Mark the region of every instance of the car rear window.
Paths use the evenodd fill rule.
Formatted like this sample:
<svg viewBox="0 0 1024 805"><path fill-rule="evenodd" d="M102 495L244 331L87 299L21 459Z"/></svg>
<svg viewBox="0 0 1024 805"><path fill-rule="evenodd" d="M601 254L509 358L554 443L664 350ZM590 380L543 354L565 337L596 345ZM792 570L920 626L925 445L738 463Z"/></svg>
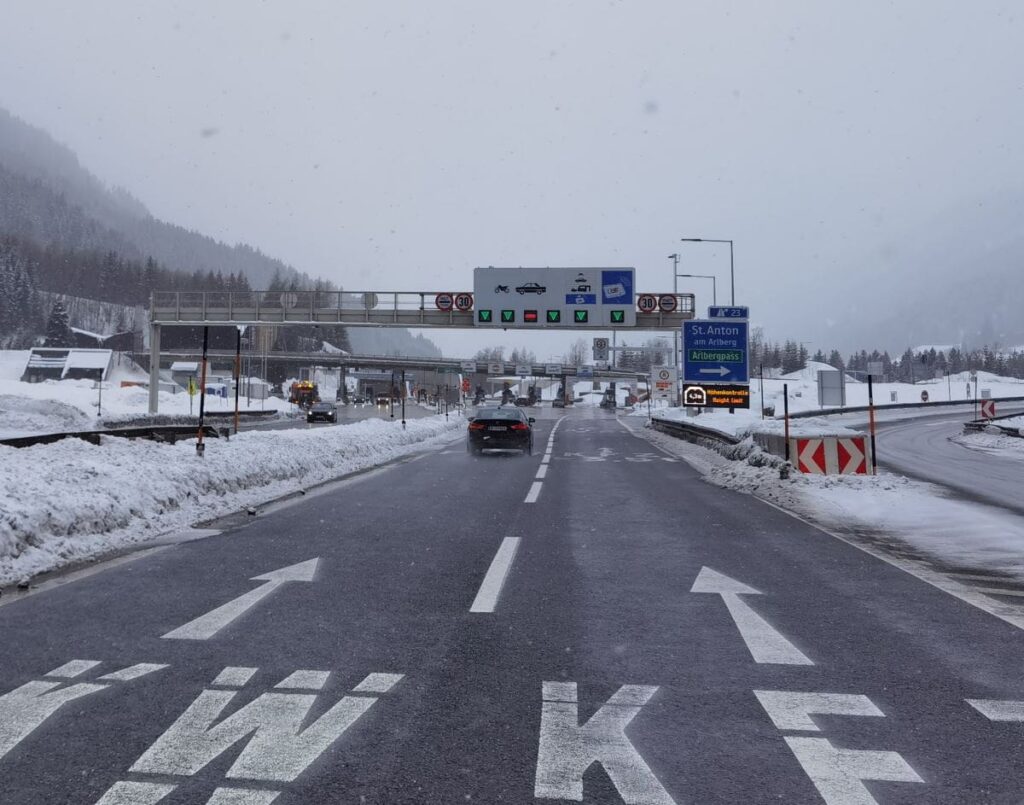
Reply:
<svg viewBox="0 0 1024 805"><path fill-rule="evenodd" d="M485 409L479 410L475 418L478 419L492 419L496 420L500 419L509 420L525 420L525 416L519 411L515 409Z"/></svg>

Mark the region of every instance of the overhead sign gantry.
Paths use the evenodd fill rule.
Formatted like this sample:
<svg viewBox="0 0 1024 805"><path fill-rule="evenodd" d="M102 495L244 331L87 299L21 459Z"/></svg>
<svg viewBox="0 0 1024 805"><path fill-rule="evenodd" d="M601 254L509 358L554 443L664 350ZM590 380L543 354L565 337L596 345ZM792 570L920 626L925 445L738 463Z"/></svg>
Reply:
<svg viewBox="0 0 1024 805"><path fill-rule="evenodd" d="M150 307L150 411L155 413L158 400L160 335L162 326L237 326L335 324L350 326L421 328L591 330L676 330L695 316L694 294L638 293L634 268L486 268L474 270L474 291L445 290L413 292L353 291L207 291L153 292Z"/></svg>

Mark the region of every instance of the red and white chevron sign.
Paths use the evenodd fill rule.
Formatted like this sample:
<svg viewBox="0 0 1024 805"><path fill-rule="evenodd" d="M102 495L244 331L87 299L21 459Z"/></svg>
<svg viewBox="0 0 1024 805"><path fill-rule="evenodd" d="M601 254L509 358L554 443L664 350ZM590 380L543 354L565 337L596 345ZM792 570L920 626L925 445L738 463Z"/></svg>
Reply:
<svg viewBox="0 0 1024 805"><path fill-rule="evenodd" d="M987 419L993 419L996 415L996 406L994 400L988 399L990 400L982 400L980 405L981 417Z"/></svg>
<svg viewBox="0 0 1024 805"><path fill-rule="evenodd" d="M814 438L801 438L793 439L798 468L802 472L810 474L868 474L868 441L866 436L839 437L827 436Z"/></svg>

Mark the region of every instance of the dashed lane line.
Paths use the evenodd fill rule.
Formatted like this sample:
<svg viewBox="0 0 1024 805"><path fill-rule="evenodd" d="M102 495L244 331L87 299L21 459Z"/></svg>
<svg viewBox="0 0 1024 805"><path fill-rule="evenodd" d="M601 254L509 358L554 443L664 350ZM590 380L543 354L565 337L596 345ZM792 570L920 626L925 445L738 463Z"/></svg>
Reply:
<svg viewBox="0 0 1024 805"><path fill-rule="evenodd" d="M548 464L542 464L538 469L536 477L537 480L543 480L546 476L548 468Z"/></svg>
<svg viewBox="0 0 1024 805"><path fill-rule="evenodd" d="M521 539L517 537L505 537L502 542L487 572L476 596L470 608L470 612L479 613L493 613L504 584L518 549Z"/></svg>
<svg viewBox="0 0 1024 805"><path fill-rule="evenodd" d="M531 504L536 502L543 486L543 483L539 481L534 481L523 503Z"/></svg>

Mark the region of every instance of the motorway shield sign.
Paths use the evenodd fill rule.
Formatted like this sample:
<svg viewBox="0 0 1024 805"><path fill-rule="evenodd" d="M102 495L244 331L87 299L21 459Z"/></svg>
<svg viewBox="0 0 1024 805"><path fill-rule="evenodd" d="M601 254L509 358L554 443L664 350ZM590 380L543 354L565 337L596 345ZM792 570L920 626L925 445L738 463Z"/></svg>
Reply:
<svg viewBox="0 0 1024 805"><path fill-rule="evenodd" d="M739 383L744 384L749 382L748 360L748 321L694 320L683 323L683 378L685 383Z"/></svg>

